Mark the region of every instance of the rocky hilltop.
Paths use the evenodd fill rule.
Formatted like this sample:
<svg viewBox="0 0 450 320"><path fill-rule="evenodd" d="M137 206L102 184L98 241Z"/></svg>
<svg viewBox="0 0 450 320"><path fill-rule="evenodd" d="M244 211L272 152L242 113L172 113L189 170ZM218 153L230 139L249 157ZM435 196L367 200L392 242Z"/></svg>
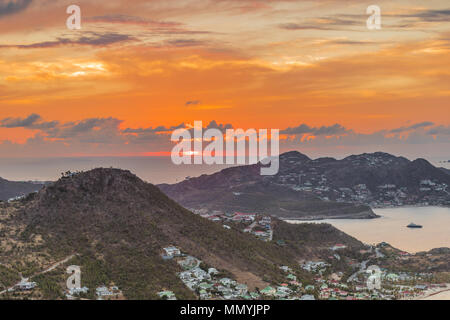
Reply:
<svg viewBox="0 0 450 320"><path fill-rule="evenodd" d="M249 285L258 286L277 281L280 274L278 267L283 264L295 267L300 259L329 255L329 247L337 243L342 243L356 251L364 247L362 243L329 225L312 225L303 226L291 225L279 220L273 220L275 238L281 240L282 246L274 242L264 242L235 228L226 229L220 224L212 222L190 212L169 198L155 186L143 181L130 172L117 169L95 169L90 171L66 175L56 182L25 198L11 203L3 203L0 209L0 235L2 268L7 268L9 275L19 274L29 276L54 262L75 254L78 260L72 263L80 264L90 272L86 279L91 287L112 283L120 287L127 298L144 299L157 298L156 293L169 287L180 298L195 298L194 293L186 288L176 274L182 270L176 262L163 259L163 248L174 245L184 252L201 259L205 264L215 266L225 274ZM51 292L63 292L65 282L40 278L39 286Z"/></svg>

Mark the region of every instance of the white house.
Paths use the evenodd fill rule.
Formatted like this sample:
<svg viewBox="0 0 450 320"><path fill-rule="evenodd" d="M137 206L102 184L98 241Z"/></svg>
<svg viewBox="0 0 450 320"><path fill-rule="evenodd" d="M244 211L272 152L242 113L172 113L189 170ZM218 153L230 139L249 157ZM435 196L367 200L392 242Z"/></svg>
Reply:
<svg viewBox="0 0 450 320"><path fill-rule="evenodd" d="M164 252L165 251L166 256L171 257L173 257L181 255L181 253L179 249L173 246L163 248Z"/></svg>

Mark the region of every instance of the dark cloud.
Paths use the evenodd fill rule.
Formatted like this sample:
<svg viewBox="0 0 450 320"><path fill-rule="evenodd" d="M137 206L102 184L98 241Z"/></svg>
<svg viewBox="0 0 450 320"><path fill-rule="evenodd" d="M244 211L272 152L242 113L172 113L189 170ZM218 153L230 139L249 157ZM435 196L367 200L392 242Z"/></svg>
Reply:
<svg viewBox="0 0 450 320"><path fill-rule="evenodd" d="M290 23L279 24L279 28L287 30L331 30L332 28L316 24L308 24Z"/></svg>
<svg viewBox="0 0 450 320"><path fill-rule="evenodd" d="M414 130L427 127L433 126L434 124L433 122L425 121L426 122L417 123L409 126L405 126L391 130L389 131L392 133L400 133L402 132Z"/></svg>
<svg viewBox="0 0 450 320"><path fill-rule="evenodd" d="M399 22L390 26L392 28L404 29L408 28L410 29L423 27L425 23L431 23L448 22L450 19L450 9L445 9L441 10L422 10L410 13L405 14L401 14L387 13L383 14L384 17L395 18L399 19Z"/></svg>
<svg viewBox="0 0 450 320"><path fill-rule="evenodd" d="M279 27L286 30L336 30L340 27L359 26L366 26L366 20L363 20L361 16L358 15L352 16L347 15L345 16L322 17L320 18L307 20L307 21L299 23L288 23L280 24Z"/></svg>
<svg viewBox="0 0 450 320"><path fill-rule="evenodd" d="M129 128L125 129L120 132L121 136L130 144L138 145L147 144L150 142L157 142L161 143L161 146L170 143L170 134L175 130L184 128L187 126L183 123L175 126L168 127L164 126L151 127L145 128Z"/></svg>
<svg viewBox="0 0 450 320"><path fill-rule="evenodd" d="M100 34L102 33L89 32L88 35L80 37L75 39L63 38L57 38L57 40L51 41L40 42L31 44L23 45L0 45L0 48L10 48L8 47L23 49L48 48L71 45L78 45L101 46L105 46L121 42L131 41L136 39L130 35L115 33L113 32Z"/></svg>
<svg viewBox="0 0 450 320"><path fill-rule="evenodd" d="M154 34L207 34L211 32L205 31L187 30L183 24L178 22L168 21L158 21L145 18L137 16L126 15L120 14L110 14L108 15L97 16L89 17L85 18L84 21L92 23L124 24L130 25L145 26L147 32Z"/></svg>
<svg viewBox="0 0 450 320"><path fill-rule="evenodd" d="M43 130L52 128L56 127L59 123L58 121L54 121L46 122L42 120L41 116L37 114L31 114L25 118L6 118L0 121L0 127L11 128L20 128L39 129Z"/></svg>
<svg viewBox="0 0 450 320"><path fill-rule="evenodd" d="M314 132L312 132L316 135L335 135L344 134L350 132L346 128L339 124L335 124L331 126L323 126L319 128L315 128Z"/></svg>
<svg viewBox="0 0 450 320"><path fill-rule="evenodd" d="M41 116L37 114L32 114L25 118L4 118L4 119L0 121L0 125L1 127L12 128L25 127L29 127L36 123L37 121L41 120Z"/></svg>
<svg viewBox="0 0 450 320"><path fill-rule="evenodd" d="M296 127L290 127L281 131L282 134L290 134L299 135L303 134L310 133L313 131L313 128L305 124L302 124Z"/></svg>
<svg viewBox="0 0 450 320"><path fill-rule="evenodd" d="M205 126L203 122L202 125L202 129L204 130L213 129L217 129L224 134L225 134L227 129L233 129L233 125L231 124L226 124L218 123L217 121L213 120L212 120ZM194 136L194 128L190 126L186 125L181 126L183 127L174 128L174 130L177 129L183 129L187 130L190 134L192 136Z"/></svg>
<svg viewBox="0 0 450 320"><path fill-rule="evenodd" d="M218 129L223 132L224 132L228 129L233 129L233 126L230 124L219 124L214 120L213 120L207 125L206 129Z"/></svg>
<svg viewBox="0 0 450 320"><path fill-rule="evenodd" d="M194 100L190 101L187 101L185 104L185 106L195 106L200 104L202 102L199 100Z"/></svg>
<svg viewBox="0 0 450 320"><path fill-rule="evenodd" d="M319 17L300 22L284 23L279 25L279 28L287 30L352 30L348 27L360 27L365 28L368 15L360 14L337 14L331 16ZM389 13L382 13L383 18L397 19L398 22L389 24L382 22L385 27L400 29L418 27L422 23L450 22L450 9L443 9L441 10L423 10L405 14Z"/></svg>
<svg viewBox="0 0 450 320"><path fill-rule="evenodd" d="M346 40L342 39L338 39L334 40L330 40L325 42L329 44L344 45L369 45L382 44L382 42L364 41Z"/></svg>
<svg viewBox="0 0 450 320"><path fill-rule="evenodd" d="M0 18L8 15L15 14L24 10L31 4L32 0L0 0Z"/></svg>
<svg viewBox="0 0 450 320"><path fill-rule="evenodd" d="M177 47L187 47L200 46L205 44L205 41L198 40L192 39L172 39L174 40L170 40L166 41L166 44L170 46Z"/></svg>
<svg viewBox="0 0 450 320"><path fill-rule="evenodd" d="M75 122L70 122L64 123L44 131L49 138L69 140L75 140L90 143L107 143L112 142L119 137L119 126L123 121L115 118L110 117L108 118L90 118Z"/></svg>
<svg viewBox="0 0 450 320"><path fill-rule="evenodd" d="M435 128L430 129L427 133L431 135L450 135L450 126L446 126L440 125L442 126L433 127Z"/></svg>
<svg viewBox="0 0 450 320"><path fill-rule="evenodd" d="M449 22L450 18L450 9L445 9L443 10L428 10L422 11L416 14L403 15L399 15L402 17L413 18L417 18L421 20L421 21L430 22Z"/></svg>
<svg viewBox="0 0 450 320"><path fill-rule="evenodd" d="M159 126L154 128L153 127L143 128L128 128L123 130L122 132L126 134L134 134L155 133L159 133L170 132L177 129L185 128L187 126L183 123L180 124L176 126L167 127L163 126Z"/></svg>
<svg viewBox="0 0 450 320"><path fill-rule="evenodd" d="M143 25L152 27L157 28L171 28L181 26L181 23L173 22L157 21L137 16L133 16L120 14L112 14L108 15L98 16L84 18L87 22L102 23L125 24L130 24Z"/></svg>
<svg viewBox="0 0 450 320"><path fill-rule="evenodd" d="M331 126L312 127L306 124L302 124L296 127L290 127L281 131L282 134L295 135L299 135L310 134L318 136L326 135L324 136L335 135L339 135L351 132L352 131L347 129L339 124L335 124Z"/></svg>
<svg viewBox="0 0 450 320"><path fill-rule="evenodd" d="M135 40L132 36L124 34L114 33L107 33L101 34L95 33L90 37L84 36L75 41L74 44L87 45L98 46L102 46L126 41Z"/></svg>
<svg viewBox="0 0 450 320"><path fill-rule="evenodd" d="M25 128L39 131L30 138L24 145L18 144L16 150L6 142L0 143L2 152L15 151L18 155L31 150L38 153L44 150L50 154L84 153L93 154L102 153L106 154L115 153L119 154L129 152L170 151L173 145L169 137L174 130L185 128L193 135L193 128L184 123L174 126L161 126L142 128L121 128L122 120L113 117L103 118L91 118L61 123L57 121L45 122L39 114L31 114L25 117L7 118L0 120L0 127L7 128ZM302 124L282 130L281 133L287 134L289 138L280 140L280 147L285 150L294 150L300 148L323 148L328 151L340 146L365 149L370 147L395 149L400 145L404 147L408 145L413 148L420 144L429 146L434 144L438 149L441 144L449 144L450 126L437 126L430 122L422 122L391 130L387 129L365 134L346 128L339 124L327 126L313 126L306 124ZM221 123L213 120L207 124L203 122L203 129L217 129L225 135L227 129L233 129L233 125ZM315 135L315 139L302 139L305 134ZM402 131L408 131L408 136L400 135ZM423 128L427 130L417 130Z"/></svg>

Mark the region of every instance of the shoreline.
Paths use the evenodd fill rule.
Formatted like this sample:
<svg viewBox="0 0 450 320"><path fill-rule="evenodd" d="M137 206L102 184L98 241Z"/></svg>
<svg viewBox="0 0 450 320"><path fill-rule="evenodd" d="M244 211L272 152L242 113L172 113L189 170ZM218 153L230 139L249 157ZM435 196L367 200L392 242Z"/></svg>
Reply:
<svg viewBox="0 0 450 320"><path fill-rule="evenodd" d="M333 220L370 220L382 218L383 217L378 215L375 217L365 217L367 218L361 217L335 217L337 216L331 217L322 217L302 218L294 218L296 217L291 218L281 217L276 217L280 220L290 223L289 221L300 221L307 222L312 221Z"/></svg>
<svg viewBox="0 0 450 320"><path fill-rule="evenodd" d="M372 211L365 211L363 212L354 214L346 216L341 215L327 216L319 216L297 217L277 217L277 218L286 222L291 221L306 221L329 220L353 220L358 219L365 220L369 220L381 218L382 216L378 215Z"/></svg>
<svg viewBox="0 0 450 320"><path fill-rule="evenodd" d="M450 208L450 206L442 205L425 205L420 204L416 205L410 205L394 206L396 205L389 206L371 207L369 207L373 210L374 209L384 209L403 208L424 208L433 207L446 208Z"/></svg>
<svg viewBox="0 0 450 320"><path fill-rule="evenodd" d="M327 217L321 216L299 217L276 217L279 219L289 223L289 221L302 221L306 222L310 221L333 220L357 220L355 219L368 220L382 218L383 216L373 212L373 216L360 217L357 215L362 215L362 213L359 213L347 216L342 216L340 215ZM369 207L373 210L393 209L402 208L406 209L409 208L430 208L434 207L443 208L450 208L449 206L441 205L427 205L429 206L421 205L406 205L402 206L393 206L373 207Z"/></svg>
<svg viewBox="0 0 450 320"><path fill-rule="evenodd" d="M319 219L309 219L312 217L287 218L282 221L292 224L309 224L313 223L318 224L330 224L353 237L366 244L370 244L386 242L395 248L399 250L414 254L440 248L450 248L447 225L448 225L450 214L448 207L422 206L414 206L414 208L408 207L387 208L383 210L373 210L379 217L376 219L359 219L352 217L347 217L344 219L333 217L316 217ZM415 220L420 225L424 225L424 228L418 229L411 229L406 227L408 223ZM437 220L428 220L432 217L436 217Z"/></svg>
<svg viewBox="0 0 450 320"><path fill-rule="evenodd" d="M421 295L411 298L405 298L401 300L450 300L450 284L445 284L448 286L445 288L439 288L438 290L432 289L425 290L423 295Z"/></svg>

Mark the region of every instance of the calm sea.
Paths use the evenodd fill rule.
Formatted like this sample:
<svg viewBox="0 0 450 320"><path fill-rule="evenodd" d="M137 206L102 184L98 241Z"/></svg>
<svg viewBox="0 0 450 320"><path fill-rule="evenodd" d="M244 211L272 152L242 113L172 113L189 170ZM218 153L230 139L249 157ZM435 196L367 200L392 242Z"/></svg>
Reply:
<svg viewBox="0 0 450 320"><path fill-rule="evenodd" d="M129 170L146 181L154 184L167 183L174 183L182 181L188 176L195 177L204 174L211 174L225 168L230 167L230 165L174 165L171 161L170 157L77 157L75 158L22 158L18 159L14 158L0 158L0 177L14 181L27 180L54 181L61 177L61 172L82 170L84 171L100 167L111 167Z"/></svg>
<svg viewBox="0 0 450 320"><path fill-rule="evenodd" d="M412 253L422 251L427 251L434 248L443 247L450 247L450 208L434 207L403 207L401 208L375 209L372 211L383 217L376 219L348 219L311 221L315 223L329 223L350 235L365 243L373 244L385 241L389 243L395 247ZM422 225L423 229L412 229L405 227L411 222ZM292 223L305 223L300 221L288 221Z"/></svg>

